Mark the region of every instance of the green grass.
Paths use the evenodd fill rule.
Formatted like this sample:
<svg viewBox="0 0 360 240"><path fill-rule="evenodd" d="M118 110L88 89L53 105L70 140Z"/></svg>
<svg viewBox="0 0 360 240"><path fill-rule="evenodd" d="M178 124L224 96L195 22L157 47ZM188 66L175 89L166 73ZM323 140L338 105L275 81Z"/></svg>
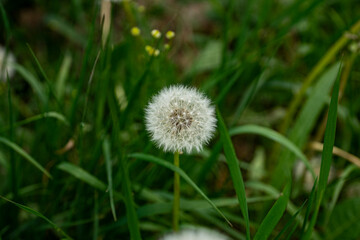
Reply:
<svg viewBox="0 0 360 240"><path fill-rule="evenodd" d="M106 23L101 21L101 1L70 1L65 4L55 1L34 0L29 2L0 0L0 46L15 56L14 75L9 72L0 82L0 213L0 239L137 239L155 240L172 231L173 173L180 174L180 229L191 226L211 228L235 239L359 239L359 202L360 170L344 156L331 152L334 146L359 157L360 125L359 68L359 52L360 6L354 1L285 0L271 1L262 0L246 1L224 0L214 1L111 1L110 26L107 41L103 31ZM180 154L180 168L172 164L173 154L164 152L151 141L145 127L144 110L153 95L165 87L178 84L195 87L208 96L217 111L217 128L212 139L200 153ZM160 50L159 56L149 56L145 50L147 44ZM309 142L323 142L323 152L315 151ZM150 33L155 28L161 30L162 38L154 39ZM131 36L130 29L136 25L141 31L140 36ZM175 31L175 37L169 41L165 36L167 30ZM145 4L145 11L138 4Z"/></svg>

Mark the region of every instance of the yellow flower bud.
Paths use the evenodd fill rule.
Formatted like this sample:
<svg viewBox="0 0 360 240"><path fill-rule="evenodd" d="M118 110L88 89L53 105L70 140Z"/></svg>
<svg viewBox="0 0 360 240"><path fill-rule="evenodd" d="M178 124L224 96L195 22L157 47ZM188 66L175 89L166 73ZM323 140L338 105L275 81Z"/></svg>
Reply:
<svg viewBox="0 0 360 240"><path fill-rule="evenodd" d="M167 39L171 39L175 37L175 33L172 31L167 31L166 36Z"/></svg>
<svg viewBox="0 0 360 240"><path fill-rule="evenodd" d="M141 30L137 27L132 27L131 30L131 34L134 36L139 36L141 34Z"/></svg>

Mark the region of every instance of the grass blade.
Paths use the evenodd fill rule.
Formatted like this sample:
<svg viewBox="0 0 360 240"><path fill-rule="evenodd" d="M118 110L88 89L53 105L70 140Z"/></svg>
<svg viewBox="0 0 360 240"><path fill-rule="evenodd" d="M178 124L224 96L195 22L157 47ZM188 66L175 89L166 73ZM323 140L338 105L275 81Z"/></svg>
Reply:
<svg viewBox="0 0 360 240"><path fill-rule="evenodd" d="M234 187L239 201L240 208L245 220L246 224L246 235L248 240L250 239L250 231L249 220L248 209L246 199L246 195L244 182L242 176L239 165L239 162L236 156L235 151L233 146L228 132L220 112L217 109L217 113L219 122L218 124L221 137L221 142L222 140L226 158L230 172L233 182Z"/></svg>
<svg viewBox="0 0 360 240"><path fill-rule="evenodd" d="M55 90L58 98L61 100L63 99L63 94L64 96L66 82L68 78L71 66L72 61L72 57L70 53L68 52L66 52L57 77L56 81Z"/></svg>
<svg viewBox="0 0 360 240"><path fill-rule="evenodd" d="M308 229L303 239L310 239L313 229L316 223L317 218L320 207L327 184L329 174L332 160L333 149L334 145L336 129L337 115L338 100L341 71L342 65L341 63L338 71L338 75L333 89L328 115L325 133L324 139L324 143L322 155L320 171L319 180L316 198L316 205L315 210L313 215Z"/></svg>
<svg viewBox="0 0 360 240"><path fill-rule="evenodd" d="M239 134L257 134L268 138L282 145L295 154L305 165L311 173L314 179L315 179L316 175L307 158L297 146L291 141L279 133L269 128L264 127L255 125L244 125L242 126L233 128L229 130L230 137L231 136Z"/></svg>
<svg viewBox="0 0 360 240"><path fill-rule="evenodd" d="M110 143L108 138L105 138L103 142L103 151L105 159L106 166L106 170L108 181L108 185L110 201L111 210L115 221L117 220L115 209L114 201L113 196L113 188L112 173L111 158L110 147Z"/></svg>
<svg viewBox="0 0 360 240"><path fill-rule="evenodd" d="M130 183L130 179L128 173L128 168L125 162L125 159L120 159L121 166L120 166L122 177L124 200L125 200L126 212L130 234L132 240L141 240L141 236L140 232L139 223L138 217L136 213L135 207L132 196L132 191Z"/></svg>
<svg viewBox="0 0 360 240"><path fill-rule="evenodd" d="M17 122L13 124L15 126L13 127L18 127L24 125L46 118L53 118L58 120L68 126L70 125L68 121L65 116L57 112L44 112L44 113L33 116L23 120ZM3 129L0 130L0 132L3 132L11 128L8 126Z"/></svg>
<svg viewBox="0 0 360 240"><path fill-rule="evenodd" d="M193 181L182 169L177 167L171 163L159 158L150 155L139 153L134 153L127 156L135 158L142 160L149 161L167 168L177 173L204 198L227 222L231 227L232 225L230 222L224 215L217 207Z"/></svg>
<svg viewBox="0 0 360 240"><path fill-rule="evenodd" d="M89 173L83 169L71 163L66 162L62 162L56 167L72 175L82 181L90 185L99 190L104 192L107 188L105 184L97 178Z"/></svg>
<svg viewBox="0 0 360 240"><path fill-rule="evenodd" d="M45 216L37 211L31 208L21 204L15 202L0 195L0 198L8 202L13 204L19 208L25 210L25 211L34 215L41 218L50 224L53 228L67 239L73 239L65 233L65 232L49 219Z"/></svg>
<svg viewBox="0 0 360 240"><path fill-rule="evenodd" d="M261 223L259 228L256 233L254 237L254 240L267 240L273 230L274 229L281 218L286 209L288 201L290 196L291 190L291 182L292 181L288 182L283 191L283 193L275 203Z"/></svg>
<svg viewBox="0 0 360 240"><path fill-rule="evenodd" d="M306 224L308 220L310 213L311 209L312 209L315 198L315 193L318 179L316 178L309 197L309 202L306 210L305 215L301 232L301 236L305 232Z"/></svg>
<svg viewBox="0 0 360 240"><path fill-rule="evenodd" d="M45 169L33 158L20 147L16 144L6 139L7 138L0 137L0 142L6 145L12 149L27 160L28 161L42 172L47 176L50 178L52 178L52 177L49 172Z"/></svg>
<svg viewBox="0 0 360 240"><path fill-rule="evenodd" d="M332 198L328 208L327 209L325 216L324 226L326 227L326 225L327 225L334 208L335 208L336 203L340 195L340 193L343 187L344 186L348 176L354 171L359 169L358 166L354 165L351 165L344 169L344 170L340 176L340 178L335 187L335 189L333 192Z"/></svg>
<svg viewBox="0 0 360 240"><path fill-rule="evenodd" d="M46 94L44 90L44 88L40 81L30 72L22 66L18 64L14 64L14 68L28 83L32 88L39 98L42 103L45 103L47 99Z"/></svg>
<svg viewBox="0 0 360 240"><path fill-rule="evenodd" d="M310 136L312 131L316 125L318 117L320 116L322 111L328 104L327 99L328 101L327 95L330 91L336 80L340 63L338 62L330 67L320 78L313 87L308 97L300 111L293 126L289 132L288 137L291 141L301 149L304 148ZM275 167L275 171L272 177L272 184L278 188L282 185L286 178L290 176L291 169L295 160L295 155L286 149L280 152L280 155L276 154L278 146L273 150L273 156L279 159L278 163Z"/></svg>
<svg viewBox="0 0 360 240"><path fill-rule="evenodd" d="M47 15L45 18L45 23L53 30L64 36L70 40L71 41L81 46L85 46L86 42L86 38L74 28L74 26L68 23L63 19L55 15Z"/></svg>
<svg viewBox="0 0 360 240"><path fill-rule="evenodd" d="M31 54L34 59L37 66L40 71L41 74L45 80L48 86L50 94L53 96L60 109L63 109L61 104L59 100L55 94L53 90L52 85L49 79L44 70L35 54L29 44L26 44Z"/></svg>
<svg viewBox="0 0 360 240"><path fill-rule="evenodd" d="M304 202L296 212L287 223L284 227L274 239L275 240L279 240L280 238L293 223L295 220L297 216L301 211L305 205L307 201L305 200ZM294 226L296 226L299 224L297 223L296 222ZM286 235L289 237L290 237L290 234Z"/></svg>

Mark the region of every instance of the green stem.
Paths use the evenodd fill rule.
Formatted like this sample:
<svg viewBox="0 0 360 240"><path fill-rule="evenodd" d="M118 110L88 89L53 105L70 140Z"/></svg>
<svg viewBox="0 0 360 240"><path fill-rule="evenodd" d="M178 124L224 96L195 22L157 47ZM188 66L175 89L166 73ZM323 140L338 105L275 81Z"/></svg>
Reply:
<svg viewBox="0 0 360 240"><path fill-rule="evenodd" d="M176 172L174 172L174 190L173 209L173 229L174 231L178 231L179 229L179 217L180 199L180 177L178 173ZM178 151L174 153L174 165L177 167L179 167L179 153Z"/></svg>

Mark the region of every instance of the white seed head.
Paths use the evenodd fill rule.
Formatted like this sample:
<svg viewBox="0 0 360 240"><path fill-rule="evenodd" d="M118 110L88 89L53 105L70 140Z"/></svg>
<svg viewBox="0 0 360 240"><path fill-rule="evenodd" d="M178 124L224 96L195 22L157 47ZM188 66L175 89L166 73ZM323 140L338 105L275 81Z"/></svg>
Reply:
<svg viewBox="0 0 360 240"><path fill-rule="evenodd" d="M185 229L179 232L166 235L163 237L159 239L161 240L230 240L230 238L215 231L203 228L198 228L196 229Z"/></svg>
<svg viewBox="0 0 360 240"><path fill-rule="evenodd" d="M14 65L15 61L16 61L14 56L12 53L8 52L7 51L6 60L5 57L5 48L4 48L0 46L0 81L7 81L7 77L8 75L10 80L13 76L15 72Z"/></svg>
<svg viewBox="0 0 360 240"><path fill-rule="evenodd" d="M195 150L199 152L202 148L204 144L208 143L212 136L216 126L216 121L214 108L207 97L194 88L187 87L181 86L172 86L164 89L152 99L146 109L146 127L154 142L165 151L175 152L177 151L190 153Z"/></svg>

